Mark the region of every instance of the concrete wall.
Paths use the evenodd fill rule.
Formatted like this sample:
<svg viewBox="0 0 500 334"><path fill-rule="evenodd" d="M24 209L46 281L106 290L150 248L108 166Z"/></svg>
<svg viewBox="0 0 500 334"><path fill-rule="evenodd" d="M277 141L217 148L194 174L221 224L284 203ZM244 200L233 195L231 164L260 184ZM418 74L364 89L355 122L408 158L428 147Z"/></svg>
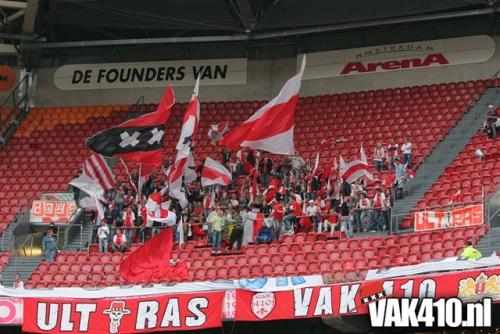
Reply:
<svg viewBox="0 0 500 334"><path fill-rule="evenodd" d="M500 37L495 37L496 51L493 57L489 61L482 63L391 72L349 76L349 77L309 80L303 81L301 95L306 96L334 93L427 84L490 78L500 69ZM296 70L296 58L268 61L248 61L247 85L219 86L205 86L200 89L201 101L255 100L268 99L278 92L282 85ZM162 88L140 89L130 89L63 91L55 87L53 80L55 68L37 69L37 86L35 98L35 104L39 106L58 105L78 105L132 103L140 96L144 96L146 102L157 102L163 92ZM177 101L185 101L189 98L192 91L192 87L175 87Z"/></svg>

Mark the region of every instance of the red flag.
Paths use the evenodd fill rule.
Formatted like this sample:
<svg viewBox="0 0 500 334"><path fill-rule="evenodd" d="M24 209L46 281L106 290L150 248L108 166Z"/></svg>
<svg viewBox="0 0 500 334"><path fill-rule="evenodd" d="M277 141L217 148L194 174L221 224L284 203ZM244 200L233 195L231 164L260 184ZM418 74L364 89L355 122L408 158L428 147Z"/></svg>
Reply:
<svg viewBox="0 0 500 334"><path fill-rule="evenodd" d="M164 134L166 130L166 124L171 113L171 109L175 102L173 90L169 85L156 111L127 121L116 126L100 132L87 139L85 143L92 150L107 157L120 157L126 160L154 165L160 165L162 162L162 149L164 141Z"/></svg>
<svg viewBox="0 0 500 334"><path fill-rule="evenodd" d="M189 275L187 267L184 262L173 264L170 263L171 255L173 244L173 228L167 228L137 249L129 254L122 262L120 266L120 271L121 277L129 283L136 283L149 282L153 280L159 280L166 281L188 279Z"/></svg>
<svg viewBox="0 0 500 334"><path fill-rule="evenodd" d="M278 154L294 154L293 129L294 131L295 111L296 105L298 101L301 82L306 62L304 56L300 72L286 82L279 94L256 112L247 120L242 124L226 134L219 142L219 145L224 146L236 151L243 147L258 149Z"/></svg>

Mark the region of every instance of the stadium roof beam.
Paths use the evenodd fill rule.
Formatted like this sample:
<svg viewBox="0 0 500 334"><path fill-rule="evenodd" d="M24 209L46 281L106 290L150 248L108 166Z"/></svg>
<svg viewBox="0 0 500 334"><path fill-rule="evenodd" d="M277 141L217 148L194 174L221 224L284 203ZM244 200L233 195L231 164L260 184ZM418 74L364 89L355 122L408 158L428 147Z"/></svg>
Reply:
<svg viewBox="0 0 500 334"><path fill-rule="evenodd" d="M335 31L339 31L377 26L429 21L447 19L470 17L484 15L489 15L500 12L500 8L486 8L480 9L454 12L420 15L361 22L305 28L249 35L245 34L216 36L176 37L133 39L107 40L86 41L58 42L41 43L33 40L23 44L23 49L52 49L63 48L86 47L112 46L125 45L163 44L188 43L232 42L269 39L310 34Z"/></svg>
<svg viewBox="0 0 500 334"><path fill-rule="evenodd" d="M14 1L0 0L0 7L5 8L24 9L28 8L27 7L27 3L25 2L18 1Z"/></svg>
<svg viewBox="0 0 500 334"><path fill-rule="evenodd" d="M249 33L255 29L257 23L256 14L249 1L250 0L228 0L232 8L235 12L238 18L246 33Z"/></svg>

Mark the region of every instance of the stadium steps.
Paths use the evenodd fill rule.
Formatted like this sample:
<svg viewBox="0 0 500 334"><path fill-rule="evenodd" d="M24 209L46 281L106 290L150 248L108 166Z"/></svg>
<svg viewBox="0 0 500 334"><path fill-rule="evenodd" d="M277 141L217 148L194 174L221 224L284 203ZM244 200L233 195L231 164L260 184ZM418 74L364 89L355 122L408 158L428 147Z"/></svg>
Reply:
<svg viewBox="0 0 500 334"><path fill-rule="evenodd" d="M27 282L32 273L43 259L42 257L29 257L13 256L4 268L1 276L3 285L7 287L12 287L13 282L15 277L18 272L21 276L21 279L25 282Z"/></svg>
<svg viewBox="0 0 500 334"><path fill-rule="evenodd" d="M500 95L496 88L487 88L485 92L469 109L441 142L438 143L430 155L426 157L418 169L414 178L405 184L404 191L404 199L396 201L392 213L393 219L392 224L399 227L402 221L406 219L411 211L415 208L418 202L438 179L440 175L444 173L446 167L452 163L453 161L482 126L487 112L487 107L489 104L500 105Z"/></svg>
<svg viewBox="0 0 500 334"><path fill-rule="evenodd" d="M13 233L16 228L19 224L20 223L18 219L14 219L8 226L0 238L0 251L12 251Z"/></svg>
<svg viewBox="0 0 500 334"><path fill-rule="evenodd" d="M481 252L483 257L489 256L496 251L500 251L500 227L492 227L485 236L482 237L475 247Z"/></svg>
<svg viewBox="0 0 500 334"><path fill-rule="evenodd" d="M82 224L78 224L81 226L81 234L79 229L68 242L68 243L64 249L68 251L73 251L88 250L91 241L93 229L93 223L91 218L91 214L85 212L85 215Z"/></svg>

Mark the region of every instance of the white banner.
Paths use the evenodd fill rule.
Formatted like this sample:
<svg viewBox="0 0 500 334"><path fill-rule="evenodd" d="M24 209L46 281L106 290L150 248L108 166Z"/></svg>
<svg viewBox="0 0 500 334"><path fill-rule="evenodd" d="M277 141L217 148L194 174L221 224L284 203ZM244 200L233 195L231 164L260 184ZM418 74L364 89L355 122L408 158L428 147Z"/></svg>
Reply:
<svg viewBox="0 0 500 334"><path fill-rule="evenodd" d="M472 269L492 267L500 265L500 259L494 254L488 257L484 257L478 260L457 260L457 257L443 259L441 260L422 263L406 266L396 267L385 269L379 269L369 270L365 279L366 280L372 280L399 277L404 277L427 273L432 273L446 271L468 270Z"/></svg>
<svg viewBox="0 0 500 334"><path fill-rule="evenodd" d="M270 278L244 279L236 280L225 280L209 282L195 282L179 283L172 285L136 286L123 286L125 287L114 286L103 288L82 288L78 287L39 289L18 289L14 288L0 287L0 296L15 297L61 298L101 298L130 297L171 293L184 293L206 291L232 290L240 288L260 292L289 290L295 288L299 288L315 286L324 284L323 279L321 275L311 275L309 276L301 276Z"/></svg>
<svg viewBox="0 0 500 334"><path fill-rule="evenodd" d="M225 85L246 84L247 78L247 58L234 58L232 59L194 60L178 61L160 61L150 62L116 63L87 64L65 65L58 68L54 75L54 82L57 88L65 90L109 89L165 87L169 84L176 86L194 86L198 76L200 76L202 85Z"/></svg>
<svg viewBox="0 0 500 334"><path fill-rule="evenodd" d="M401 43L367 47L306 54L308 63L304 75L304 80L386 72L433 67L485 62L491 58L495 52L495 42L491 37L484 35L416 42ZM303 56L299 54L297 59L298 67Z"/></svg>

